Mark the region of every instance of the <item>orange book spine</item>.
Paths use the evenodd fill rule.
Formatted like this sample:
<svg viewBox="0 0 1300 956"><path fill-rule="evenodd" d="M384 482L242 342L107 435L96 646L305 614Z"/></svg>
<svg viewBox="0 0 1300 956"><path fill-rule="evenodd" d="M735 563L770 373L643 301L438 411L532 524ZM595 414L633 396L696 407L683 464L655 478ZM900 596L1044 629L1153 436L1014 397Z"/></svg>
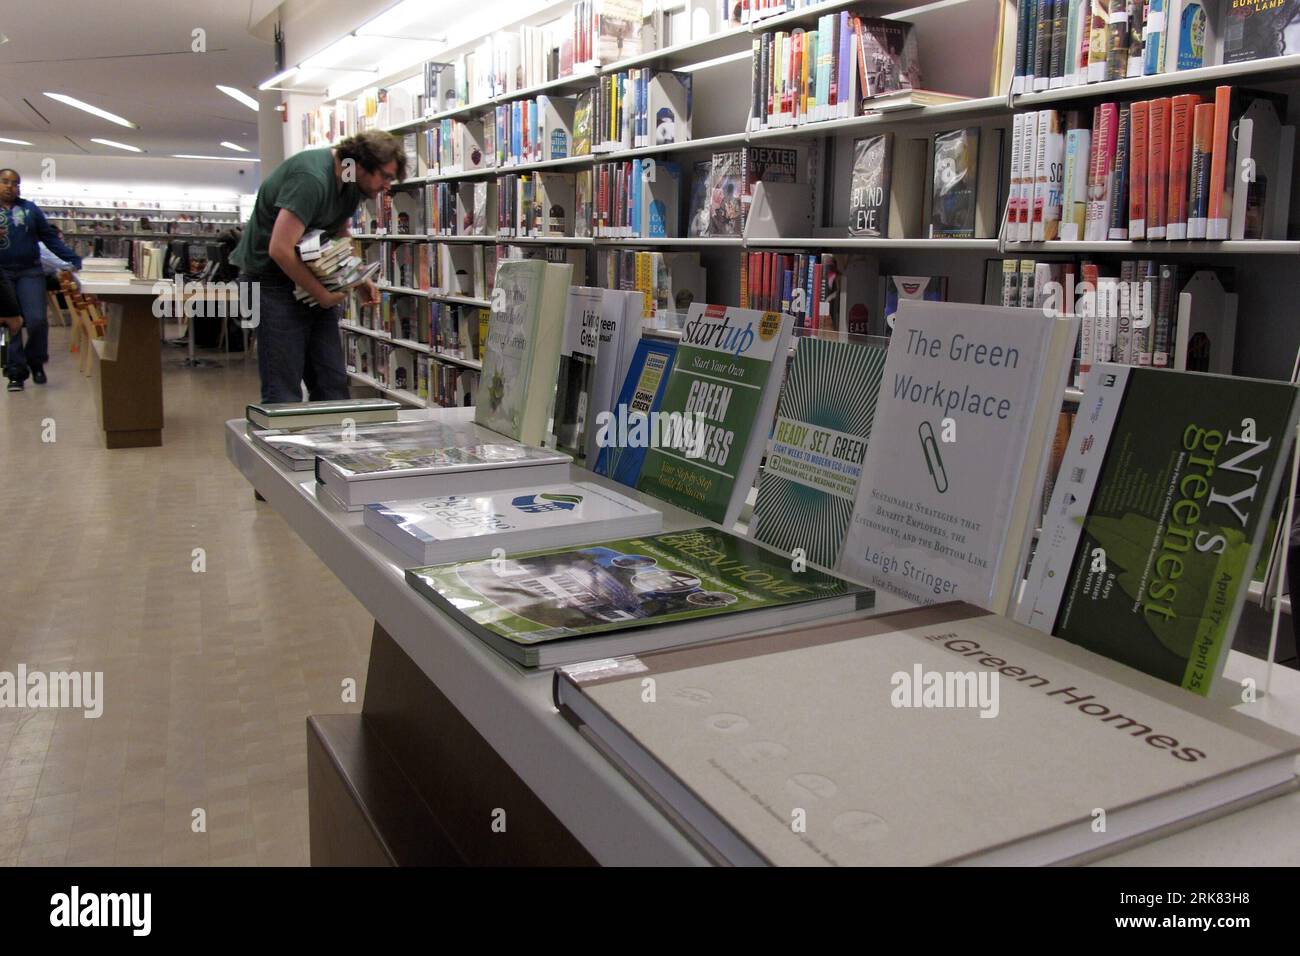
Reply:
<svg viewBox="0 0 1300 956"><path fill-rule="evenodd" d="M1216 89L1214 107L1214 123L1206 230L1206 238L1214 240L1227 239L1229 235L1233 181L1227 170L1233 87L1221 86Z"/></svg>
<svg viewBox="0 0 1300 956"><path fill-rule="evenodd" d="M1171 240L1186 239L1188 214L1188 182L1191 157L1193 122L1193 110L1199 98L1192 94L1183 94L1173 97L1170 113L1169 160L1166 238Z"/></svg>
<svg viewBox="0 0 1300 956"><path fill-rule="evenodd" d="M1166 238L1169 156L1169 116L1171 103L1169 98L1158 98L1151 101L1149 113L1147 212L1146 237L1153 240Z"/></svg>
<svg viewBox="0 0 1300 956"><path fill-rule="evenodd" d="M1131 103L1130 114L1130 151L1128 180L1129 184L1129 237L1132 241L1145 239L1147 190L1149 119L1149 103L1144 101Z"/></svg>

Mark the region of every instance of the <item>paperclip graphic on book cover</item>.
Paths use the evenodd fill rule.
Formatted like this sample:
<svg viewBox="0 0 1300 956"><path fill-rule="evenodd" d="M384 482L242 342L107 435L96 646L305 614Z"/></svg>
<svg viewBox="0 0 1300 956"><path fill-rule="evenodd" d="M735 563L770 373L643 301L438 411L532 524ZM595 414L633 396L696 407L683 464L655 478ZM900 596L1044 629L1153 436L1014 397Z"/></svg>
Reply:
<svg viewBox="0 0 1300 956"><path fill-rule="evenodd" d="M942 459L932 425L928 420L920 423L918 427L922 451L924 456L928 472L937 490L941 494L946 493L948 489L948 482Z"/></svg>

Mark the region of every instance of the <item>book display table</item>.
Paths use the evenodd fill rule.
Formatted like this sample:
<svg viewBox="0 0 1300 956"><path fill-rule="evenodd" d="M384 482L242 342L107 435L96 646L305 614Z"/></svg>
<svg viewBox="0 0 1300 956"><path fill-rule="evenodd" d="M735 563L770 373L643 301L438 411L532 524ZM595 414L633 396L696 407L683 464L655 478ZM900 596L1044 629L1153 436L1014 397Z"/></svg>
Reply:
<svg viewBox="0 0 1300 956"><path fill-rule="evenodd" d="M246 437L243 419L226 422L226 454L243 475L374 616L375 625L362 714L308 717L308 778L313 865L450 863L505 864L699 865L707 861L671 820L555 710L551 697L552 673L519 669L442 613L405 582L402 570L412 562L363 526L362 514L342 512L316 500L311 472L293 472L280 467ZM1293 836L1300 795L1294 792L1111 856L1105 863L1139 865L1247 865L1300 863L1300 840ZM1300 732L1300 674L1280 667L1272 680L1272 696L1241 708L1293 732ZM1264 687L1263 663L1234 652L1227 665L1225 684L1251 677ZM663 511L665 532L700 526L703 520L661 502L650 502ZM627 495L630 490L575 467L573 479L606 484ZM465 415L467 408L403 413L412 418ZM902 600L878 593L876 612L903 608Z"/></svg>

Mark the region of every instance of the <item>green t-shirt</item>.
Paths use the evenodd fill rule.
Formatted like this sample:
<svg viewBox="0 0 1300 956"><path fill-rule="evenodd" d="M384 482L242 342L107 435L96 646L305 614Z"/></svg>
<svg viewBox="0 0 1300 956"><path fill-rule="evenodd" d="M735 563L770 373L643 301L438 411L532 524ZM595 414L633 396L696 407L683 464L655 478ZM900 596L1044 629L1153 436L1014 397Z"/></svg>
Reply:
<svg viewBox="0 0 1300 956"><path fill-rule="evenodd" d="M307 229L322 229L328 234L334 233L348 221L358 206L361 196L357 183L345 183L341 189L335 177L333 153L329 147L302 151L282 162L262 184L258 191L252 214L246 224L240 242L229 258L244 274L263 275L282 272L269 255L268 248L274 224L280 209L287 209L303 221Z"/></svg>

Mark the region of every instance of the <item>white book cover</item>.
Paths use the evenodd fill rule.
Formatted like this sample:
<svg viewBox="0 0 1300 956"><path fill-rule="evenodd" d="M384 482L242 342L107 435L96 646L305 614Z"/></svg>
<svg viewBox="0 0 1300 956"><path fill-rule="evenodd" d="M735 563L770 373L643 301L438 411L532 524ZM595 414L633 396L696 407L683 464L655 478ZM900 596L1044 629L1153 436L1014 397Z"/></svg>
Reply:
<svg viewBox="0 0 1300 956"><path fill-rule="evenodd" d="M629 497L588 482L513 488L489 494L463 494L370 504L364 510L364 524L417 561L437 563L488 558L499 547L508 554L658 532L662 522L662 513Z"/></svg>
<svg viewBox="0 0 1300 956"><path fill-rule="evenodd" d="M703 647L584 663L555 676L555 702L657 802L671 807L681 831L711 859L738 865L848 866L1025 865L1096 859L1167 823L1187 824L1216 807L1294 786L1294 761L1300 740L1260 721L1190 695L1090 653L964 605L952 604L845 623L817 625ZM654 686L659 704L645 704L646 686ZM1107 826L1099 830L1095 808L1105 808ZM952 692L954 671L964 681Z"/></svg>
<svg viewBox="0 0 1300 956"><path fill-rule="evenodd" d="M603 289L595 371L588 403L585 456L588 468L595 464L599 451L597 442L599 415L613 412L619 388L627 375L640 338L643 295L638 292Z"/></svg>
<svg viewBox="0 0 1300 956"><path fill-rule="evenodd" d="M1041 487L1050 438L1045 421L1052 402L1059 403L1074 346L1078 319L1058 319L1038 310L907 300L900 303L876 405L873 432L863 463L863 475L839 566L842 573L920 604L961 599L1000 612L1006 609L1032 527L1025 526Z"/></svg>

